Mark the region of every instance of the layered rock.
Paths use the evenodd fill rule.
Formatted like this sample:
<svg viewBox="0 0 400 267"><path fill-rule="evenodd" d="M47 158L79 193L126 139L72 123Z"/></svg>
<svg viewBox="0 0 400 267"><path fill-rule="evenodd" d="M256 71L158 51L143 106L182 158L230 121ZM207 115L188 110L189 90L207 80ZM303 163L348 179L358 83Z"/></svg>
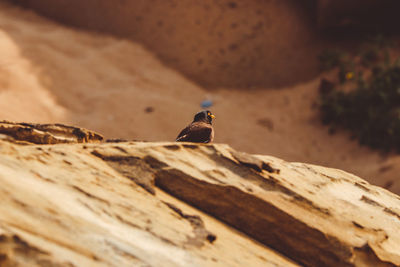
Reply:
<svg viewBox="0 0 400 267"><path fill-rule="evenodd" d="M103 140L103 136L95 132L79 127L69 126L62 124L43 124L21 123L15 123L7 121L0 121L0 137L9 141L22 144L48 144L71 143L86 143L99 142Z"/></svg>
<svg viewBox="0 0 400 267"><path fill-rule="evenodd" d="M129 266L363 266L400 266L400 197L346 172L303 163L291 163L269 156L251 155L239 152L224 144L204 145L185 143L117 142L84 144L28 145L23 146L0 140L0 178L2 202L0 209L0 266Z"/></svg>

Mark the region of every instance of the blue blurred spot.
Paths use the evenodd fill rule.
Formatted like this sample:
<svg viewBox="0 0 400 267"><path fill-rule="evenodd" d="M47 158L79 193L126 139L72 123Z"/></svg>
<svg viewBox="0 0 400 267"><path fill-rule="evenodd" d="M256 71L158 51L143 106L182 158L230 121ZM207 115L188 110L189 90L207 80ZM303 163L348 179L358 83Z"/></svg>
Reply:
<svg viewBox="0 0 400 267"><path fill-rule="evenodd" d="M207 108L212 106L213 104L214 103L210 100L205 100L201 102L201 107L203 108Z"/></svg>

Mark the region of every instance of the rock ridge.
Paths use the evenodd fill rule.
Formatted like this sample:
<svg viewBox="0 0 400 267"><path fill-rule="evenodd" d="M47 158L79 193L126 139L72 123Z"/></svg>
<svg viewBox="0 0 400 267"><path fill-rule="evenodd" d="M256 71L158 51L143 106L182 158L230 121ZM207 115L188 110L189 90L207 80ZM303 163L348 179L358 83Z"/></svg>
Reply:
<svg viewBox="0 0 400 267"><path fill-rule="evenodd" d="M114 142L100 143L97 134L89 138L78 138L71 142L55 144L31 144L36 137L29 136L23 145L4 137L0 142L0 191L3 200L0 209L0 266L119 266L123 265L146 266L316 266L400 266L400 197L344 171L303 163L293 163L269 156L252 155L237 151L225 144L203 144L164 142ZM46 135L54 126L29 125ZM75 128L56 125L69 133ZM16 132L20 128L8 123ZM7 136L16 136L10 129ZM79 144L83 140L95 143ZM53 139L42 138L50 143Z"/></svg>

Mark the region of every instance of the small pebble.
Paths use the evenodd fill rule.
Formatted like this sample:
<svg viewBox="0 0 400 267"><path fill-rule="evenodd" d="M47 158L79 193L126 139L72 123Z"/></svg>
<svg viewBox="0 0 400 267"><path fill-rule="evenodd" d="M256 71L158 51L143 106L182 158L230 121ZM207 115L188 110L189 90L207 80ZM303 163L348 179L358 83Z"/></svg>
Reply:
<svg viewBox="0 0 400 267"><path fill-rule="evenodd" d="M147 113L151 113L154 112L154 108L150 106L146 107L144 111Z"/></svg>

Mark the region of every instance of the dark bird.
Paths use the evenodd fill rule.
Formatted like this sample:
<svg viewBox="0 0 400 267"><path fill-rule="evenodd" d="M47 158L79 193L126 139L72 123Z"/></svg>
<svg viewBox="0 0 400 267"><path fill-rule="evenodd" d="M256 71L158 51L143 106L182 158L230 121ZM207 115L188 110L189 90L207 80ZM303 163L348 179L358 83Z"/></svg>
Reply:
<svg viewBox="0 0 400 267"><path fill-rule="evenodd" d="M206 110L205 111L201 111L196 114L192 123L182 130L176 139L177 142L186 142L205 143L209 143L213 141L214 135L214 131L212 125L212 121L215 117L210 111Z"/></svg>

